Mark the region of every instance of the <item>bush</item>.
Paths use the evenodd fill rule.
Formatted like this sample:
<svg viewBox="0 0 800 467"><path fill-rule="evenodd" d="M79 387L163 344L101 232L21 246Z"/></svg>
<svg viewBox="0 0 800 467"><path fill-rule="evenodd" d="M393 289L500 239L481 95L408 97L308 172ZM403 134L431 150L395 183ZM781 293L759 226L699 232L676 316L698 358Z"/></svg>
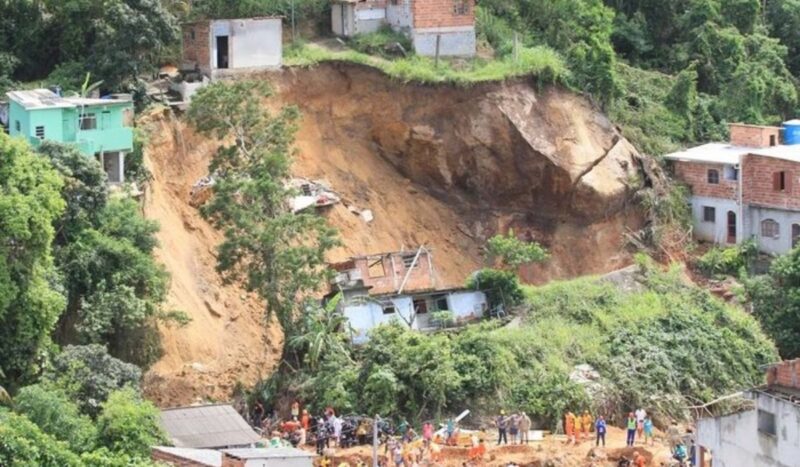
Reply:
<svg viewBox="0 0 800 467"><path fill-rule="evenodd" d="M514 272L489 269L482 269L471 276L467 282L466 287L470 289L484 291L488 299L489 305L492 309L498 306L503 305L509 307L517 305L521 303L524 297L518 278Z"/></svg>
<svg viewBox="0 0 800 467"><path fill-rule="evenodd" d="M126 388L112 393L102 407L102 413L97 420L98 442L105 446L115 453L123 453L131 456L148 457L151 446L167 443L167 438L161 427L159 411L151 402L144 400L132 388Z"/></svg>
<svg viewBox="0 0 800 467"><path fill-rule="evenodd" d="M82 465L77 455L69 450L66 444L45 433L32 422L25 417L0 408L0 465L7 466L69 467Z"/></svg>
<svg viewBox="0 0 800 467"><path fill-rule="evenodd" d="M80 452L93 450L96 433L90 418L79 413L78 406L69 400L64 392L58 389L45 387L41 385L33 385L22 388L14 399L16 411L25 416L33 422L43 431L61 441L66 442L73 451Z"/></svg>
<svg viewBox="0 0 800 467"><path fill-rule="evenodd" d="M374 55L379 55L387 57L397 55L396 51L392 50L398 43L406 53L413 53L411 41L405 33L394 31L390 26L386 25L381 27L378 31L371 33L357 35L350 41L350 45L356 50L363 53Z"/></svg>
<svg viewBox="0 0 800 467"><path fill-rule="evenodd" d="M73 400L78 401L80 412L95 417L99 413L101 405L105 402L113 391L126 387L138 388L141 377L141 370L134 365L123 362L110 356L102 345L93 344L85 346L68 346L58 355L54 358L51 369L45 373L44 379L64 391Z"/></svg>
<svg viewBox="0 0 800 467"><path fill-rule="evenodd" d="M758 247L755 239L750 239L738 245L724 248L715 246L701 257L697 261L697 267L706 275L710 277L722 275L737 275L748 271L752 268L752 264L758 253Z"/></svg>

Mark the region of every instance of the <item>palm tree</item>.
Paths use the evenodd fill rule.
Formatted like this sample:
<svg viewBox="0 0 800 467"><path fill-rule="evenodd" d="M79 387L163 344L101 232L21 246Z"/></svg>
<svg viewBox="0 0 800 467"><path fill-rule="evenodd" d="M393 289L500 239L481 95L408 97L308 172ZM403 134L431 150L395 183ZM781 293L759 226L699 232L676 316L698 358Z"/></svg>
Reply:
<svg viewBox="0 0 800 467"><path fill-rule="evenodd" d="M350 360L347 344L347 339L344 332L348 327L348 319L336 308L342 297L341 292L332 298L324 307L320 306L313 307L306 312L303 332L291 337L288 342L289 346L299 353L304 353L303 361L312 370L317 368L323 356L323 352L343 355Z"/></svg>

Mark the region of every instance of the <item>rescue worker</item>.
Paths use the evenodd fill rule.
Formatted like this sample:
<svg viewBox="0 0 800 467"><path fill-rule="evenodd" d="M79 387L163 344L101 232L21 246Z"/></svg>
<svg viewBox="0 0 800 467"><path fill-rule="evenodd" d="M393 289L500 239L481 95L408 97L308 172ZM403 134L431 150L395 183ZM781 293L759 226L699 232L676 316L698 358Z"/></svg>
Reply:
<svg viewBox="0 0 800 467"><path fill-rule="evenodd" d="M529 432L531 428L532 423L530 417L524 412L522 412L519 424L520 440L521 444L528 444L529 440Z"/></svg>
<svg viewBox="0 0 800 467"><path fill-rule="evenodd" d="M635 417L633 412L630 412L626 421L627 436L626 445L631 447L634 446L635 439L637 427L637 421Z"/></svg>
<svg viewBox="0 0 800 467"><path fill-rule="evenodd" d="M565 425L565 431L567 438L567 444L573 442L575 426L575 418L574 414L570 411L568 411L565 416L564 427Z"/></svg>
<svg viewBox="0 0 800 467"><path fill-rule="evenodd" d="M589 434L592 428L593 424L593 418L590 414L588 410L585 410L582 416L582 425L584 438L587 440L589 439Z"/></svg>
<svg viewBox="0 0 800 467"><path fill-rule="evenodd" d="M576 444L580 441L581 437L581 433L583 430L583 418L579 415L573 415L574 419L574 435L573 437Z"/></svg>

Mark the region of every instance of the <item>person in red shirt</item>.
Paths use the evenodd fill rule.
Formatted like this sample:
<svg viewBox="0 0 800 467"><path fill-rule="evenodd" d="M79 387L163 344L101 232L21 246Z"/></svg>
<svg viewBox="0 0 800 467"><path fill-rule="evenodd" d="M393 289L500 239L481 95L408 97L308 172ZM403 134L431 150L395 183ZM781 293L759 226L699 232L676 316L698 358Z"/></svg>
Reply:
<svg viewBox="0 0 800 467"><path fill-rule="evenodd" d="M307 410L303 408L302 415L300 421L303 428L307 431L309 430L310 424L310 417Z"/></svg>
<svg viewBox="0 0 800 467"><path fill-rule="evenodd" d="M645 467L646 465L646 461L645 457L637 452L634 452L633 458L634 462L634 467Z"/></svg>

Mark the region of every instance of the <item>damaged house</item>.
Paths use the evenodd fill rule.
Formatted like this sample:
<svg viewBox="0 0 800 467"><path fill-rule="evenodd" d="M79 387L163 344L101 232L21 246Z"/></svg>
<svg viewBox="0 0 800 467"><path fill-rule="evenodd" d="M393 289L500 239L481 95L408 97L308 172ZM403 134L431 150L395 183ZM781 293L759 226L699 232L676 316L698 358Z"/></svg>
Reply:
<svg viewBox="0 0 800 467"><path fill-rule="evenodd" d="M457 324L481 318L487 312L488 302L484 292L470 289L440 287L437 283L431 252L423 246L416 250L384 253L356 257L331 265L338 273L332 282L329 298L341 291L342 298L338 306L347 319L352 330L354 343L362 343L366 341L369 330L383 323L397 322L411 329L420 330L436 329L440 327L434 317L436 312L446 312Z"/></svg>
<svg viewBox="0 0 800 467"><path fill-rule="evenodd" d="M377 31L383 26L389 26L396 31L403 32L411 39L415 52L420 55L431 56L439 55L444 56L472 56L476 55L475 0L333 0L331 11L333 33L339 36L348 37Z"/></svg>

